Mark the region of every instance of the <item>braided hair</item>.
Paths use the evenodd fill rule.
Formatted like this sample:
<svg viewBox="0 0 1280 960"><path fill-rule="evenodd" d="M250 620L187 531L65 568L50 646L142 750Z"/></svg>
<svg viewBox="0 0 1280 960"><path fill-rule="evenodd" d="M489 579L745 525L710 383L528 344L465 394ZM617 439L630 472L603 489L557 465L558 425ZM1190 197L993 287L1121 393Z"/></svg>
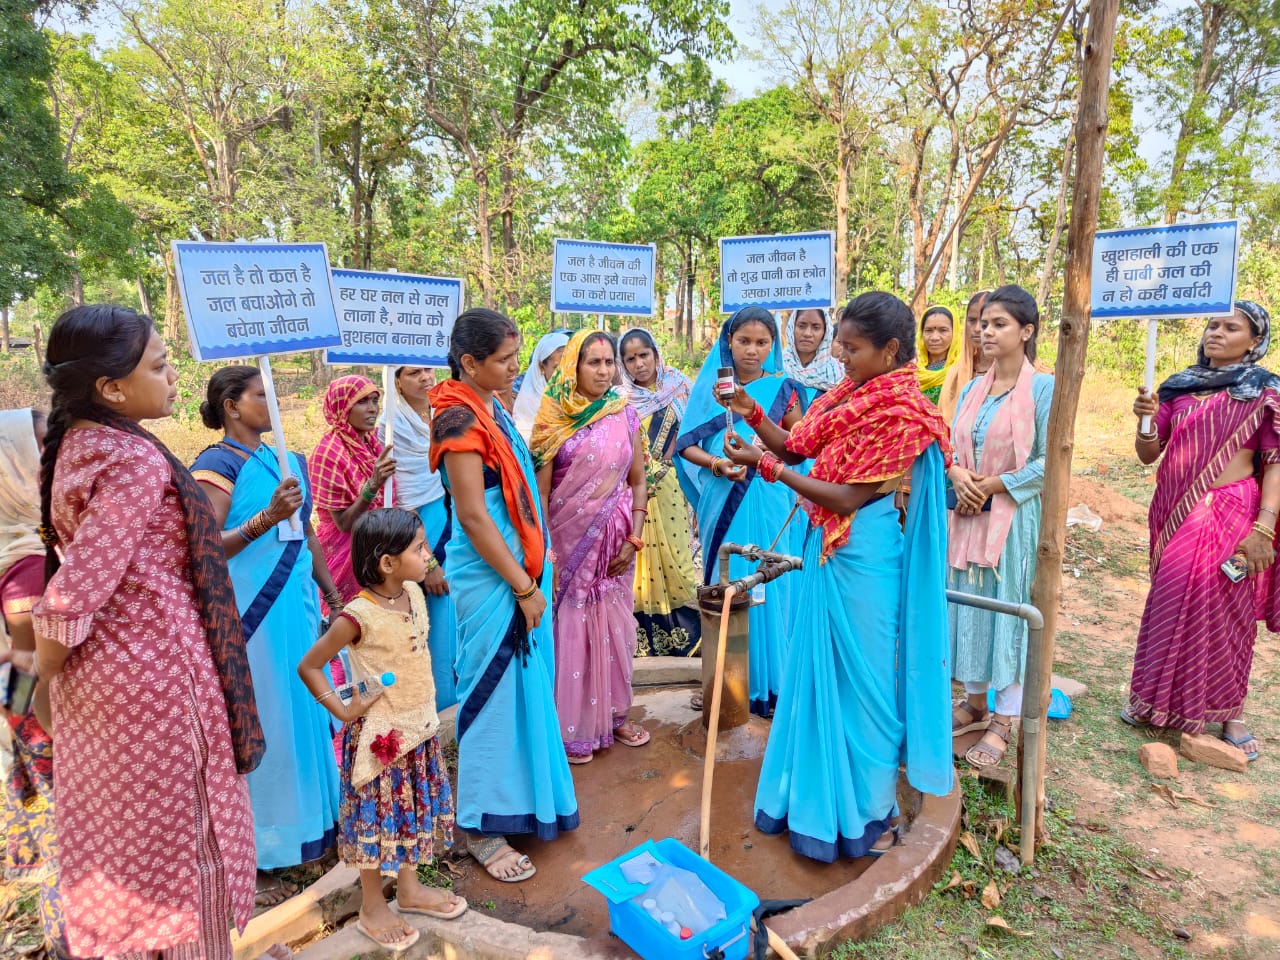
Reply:
<svg viewBox="0 0 1280 960"><path fill-rule="evenodd" d="M96 389L101 378L118 379L128 376L138 365L155 328L151 318L125 307L104 304L75 307L58 316L49 334L43 373L52 393L45 443L41 457L40 488L41 536L46 546L46 582L60 567L51 517L52 490L58 453L67 429L78 418L116 427L125 419L101 403Z"/></svg>

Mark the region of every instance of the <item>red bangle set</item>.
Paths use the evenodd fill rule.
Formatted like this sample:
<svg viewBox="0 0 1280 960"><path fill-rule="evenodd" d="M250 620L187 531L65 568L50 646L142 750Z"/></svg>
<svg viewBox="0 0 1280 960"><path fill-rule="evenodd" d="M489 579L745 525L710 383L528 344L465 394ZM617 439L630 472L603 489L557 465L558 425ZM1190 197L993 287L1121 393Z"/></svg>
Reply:
<svg viewBox="0 0 1280 960"><path fill-rule="evenodd" d="M773 483L780 479L782 472L785 468L785 464L774 454L765 452L756 466L760 475L766 482Z"/></svg>
<svg viewBox="0 0 1280 960"><path fill-rule="evenodd" d="M624 542L631 543L638 554L644 550L644 542L638 537L633 534L625 538L624 537Z"/></svg>
<svg viewBox="0 0 1280 960"><path fill-rule="evenodd" d="M746 424L754 429L761 424L765 417L765 411L760 403L757 401L752 411L745 419Z"/></svg>

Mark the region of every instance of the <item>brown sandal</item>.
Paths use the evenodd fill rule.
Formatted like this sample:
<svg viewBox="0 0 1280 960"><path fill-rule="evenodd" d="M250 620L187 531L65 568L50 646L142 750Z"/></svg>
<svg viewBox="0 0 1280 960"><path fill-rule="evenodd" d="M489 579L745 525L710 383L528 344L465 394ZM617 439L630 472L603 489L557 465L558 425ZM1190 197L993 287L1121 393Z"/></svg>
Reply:
<svg viewBox="0 0 1280 960"><path fill-rule="evenodd" d="M990 711L985 709L980 711L966 700L962 700L953 704L952 719L952 737L979 730L985 730L990 720ZM960 711L964 711L968 717L967 721Z"/></svg>
<svg viewBox="0 0 1280 960"><path fill-rule="evenodd" d="M992 717L982 738L966 752L965 759L969 764L980 769L998 766L1006 754L1011 735L1013 717L1007 717L1001 721L998 715Z"/></svg>

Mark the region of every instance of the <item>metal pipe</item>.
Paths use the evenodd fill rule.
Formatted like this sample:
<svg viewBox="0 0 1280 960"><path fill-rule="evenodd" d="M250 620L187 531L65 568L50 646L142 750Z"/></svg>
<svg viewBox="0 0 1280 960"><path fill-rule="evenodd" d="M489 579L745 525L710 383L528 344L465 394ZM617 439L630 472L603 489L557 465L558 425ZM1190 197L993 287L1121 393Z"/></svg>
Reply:
<svg viewBox="0 0 1280 960"><path fill-rule="evenodd" d="M1036 810L1039 794L1036 759L1043 730L1041 709L1042 689L1040 670L1025 672L1022 705L1021 745L1023 758L1021 792L1021 815L1022 833L1019 856L1023 865L1033 865L1036 842ZM1044 617L1039 608L1027 603L1014 603L947 589L946 595L949 602L1018 617L1028 623L1028 634L1026 663L1039 663L1043 639Z"/></svg>

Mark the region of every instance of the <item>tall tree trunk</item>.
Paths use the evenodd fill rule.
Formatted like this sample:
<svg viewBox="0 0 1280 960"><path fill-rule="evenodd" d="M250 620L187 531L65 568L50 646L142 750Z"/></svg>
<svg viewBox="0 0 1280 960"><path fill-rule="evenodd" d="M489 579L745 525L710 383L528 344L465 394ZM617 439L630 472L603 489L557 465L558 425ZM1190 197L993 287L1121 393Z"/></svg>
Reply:
<svg viewBox="0 0 1280 960"><path fill-rule="evenodd" d="M352 192L350 205L351 209L352 237L352 262L363 270L369 267L363 257L364 243L364 221L365 201L362 171L362 118L356 118L352 124L349 138L351 157L348 167L348 177Z"/></svg>
<svg viewBox="0 0 1280 960"><path fill-rule="evenodd" d="M1076 413L1085 366L1090 319L1090 294L1093 247L1097 225L1108 118L1107 109L1118 0L1091 0L1079 98L1076 172L1068 235L1063 317L1059 330L1058 364L1049 418L1041 526L1031 600L1045 618L1039 649L1028 648L1026 698L1032 698L1032 687L1038 688L1038 701L1025 704L1019 742L1019 771L1034 764L1037 795L1034 799L1034 824L1022 823L1023 863L1029 862L1032 850L1027 841L1045 836L1044 789L1047 729L1046 715L1050 698L1056 627L1060 597L1064 537ZM1036 753L1031 756L1024 739L1030 727L1037 732Z"/></svg>
<svg viewBox="0 0 1280 960"><path fill-rule="evenodd" d="M83 306L85 302L83 279L82 273L76 265L72 270L68 295L74 306Z"/></svg>
<svg viewBox="0 0 1280 960"><path fill-rule="evenodd" d="M148 316L153 316L153 312L154 308L150 294L141 275L136 278L136 285L139 301L141 311ZM162 335L166 331L161 331Z"/></svg>
<svg viewBox="0 0 1280 960"><path fill-rule="evenodd" d="M1174 224L1185 207L1180 181L1189 159L1201 115L1207 103L1217 42L1226 11L1223 5L1215 2L1202 2L1198 4L1201 14L1201 47L1191 97L1182 116L1174 147L1168 187L1165 202L1165 224Z"/></svg>
<svg viewBox="0 0 1280 960"><path fill-rule="evenodd" d="M686 346L691 348L692 344L694 319L695 267L694 252L694 239L690 237L686 248L685 275L687 290L685 301L686 311Z"/></svg>
<svg viewBox="0 0 1280 960"><path fill-rule="evenodd" d="M10 317L10 309L7 305L0 308L0 351L7 355L11 352Z"/></svg>
<svg viewBox="0 0 1280 960"><path fill-rule="evenodd" d="M850 172L853 158L853 151L845 135L841 132L837 137L837 177L835 195L835 217L836 225L834 294L837 302L843 301L847 297L848 285L849 257L848 225L850 204L849 195Z"/></svg>
<svg viewBox="0 0 1280 960"><path fill-rule="evenodd" d="M490 203L488 174L481 160L472 160L472 173L477 189L477 203L476 228L481 247L481 283L484 306L493 309L497 307L497 293L495 288L493 244L490 228Z"/></svg>
<svg viewBox="0 0 1280 960"><path fill-rule="evenodd" d="M182 328L177 283L176 268L171 247L166 247L164 255L165 281L164 330L170 345L175 346L178 342L179 332Z"/></svg>
<svg viewBox="0 0 1280 960"><path fill-rule="evenodd" d="M1075 149L1075 132L1074 123L1065 143L1056 208L1055 222L1049 238L1036 299L1043 309L1050 293L1052 279L1056 266L1056 259L1062 234L1065 228L1067 212L1067 197L1073 166Z"/></svg>

